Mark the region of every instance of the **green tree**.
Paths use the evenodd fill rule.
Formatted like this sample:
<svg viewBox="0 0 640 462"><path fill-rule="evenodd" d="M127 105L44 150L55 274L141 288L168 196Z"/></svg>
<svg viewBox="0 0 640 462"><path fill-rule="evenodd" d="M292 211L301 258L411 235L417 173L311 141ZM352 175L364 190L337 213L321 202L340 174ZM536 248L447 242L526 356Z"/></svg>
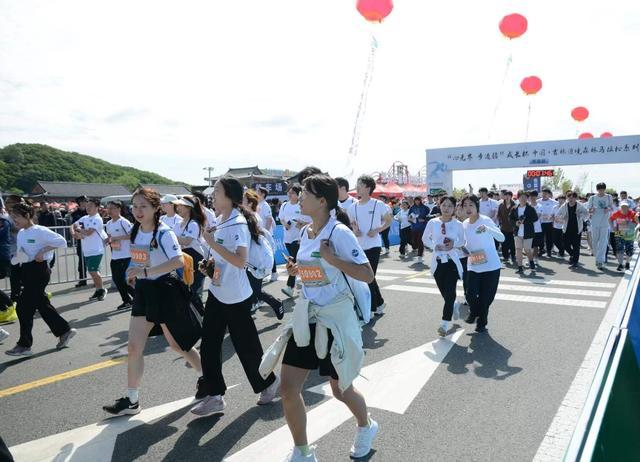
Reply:
<svg viewBox="0 0 640 462"><path fill-rule="evenodd" d="M462 188L454 188L452 194L457 200L460 200L464 195L468 194L466 189Z"/></svg>

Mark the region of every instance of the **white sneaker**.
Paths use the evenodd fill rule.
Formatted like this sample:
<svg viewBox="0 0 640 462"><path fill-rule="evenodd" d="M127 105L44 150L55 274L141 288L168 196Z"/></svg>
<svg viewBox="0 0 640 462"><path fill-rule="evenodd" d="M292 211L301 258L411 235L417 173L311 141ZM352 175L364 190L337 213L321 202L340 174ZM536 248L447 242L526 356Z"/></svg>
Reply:
<svg viewBox="0 0 640 462"><path fill-rule="evenodd" d="M378 316L383 314L386 307L386 303L383 303L383 304L377 307L373 314Z"/></svg>
<svg viewBox="0 0 640 462"><path fill-rule="evenodd" d="M295 287L296 289L301 290L302 288L302 282L300 280L296 280Z"/></svg>
<svg viewBox="0 0 640 462"><path fill-rule="evenodd" d="M279 388L280 382L280 377L276 374L276 378L273 383L260 393L260 397L256 404L263 405L271 403L275 398L277 394Z"/></svg>
<svg viewBox="0 0 640 462"><path fill-rule="evenodd" d="M307 456L304 456L300 450L296 446L292 449L283 461L284 462L318 462L315 454L315 450L316 446L309 446L310 452Z"/></svg>
<svg viewBox="0 0 640 462"><path fill-rule="evenodd" d="M7 339L10 335L6 330L0 328L0 343Z"/></svg>
<svg viewBox="0 0 640 462"><path fill-rule="evenodd" d="M255 303L253 303L251 308L250 311L252 314L256 312L261 305L261 303L257 302Z"/></svg>
<svg viewBox="0 0 640 462"><path fill-rule="evenodd" d="M226 405L224 398L220 394L215 396L208 396L201 401L189 411L198 416L206 416L221 412L225 409Z"/></svg>
<svg viewBox="0 0 640 462"><path fill-rule="evenodd" d="M441 324L438 329L437 332L440 337L445 337L447 334L449 327L449 325L447 321L442 321Z"/></svg>
<svg viewBox="0 0 640 462"><path fill-rule="evenodd" d="M417 257L417 263L420 264L424 264L424 262L423 257Z"/></svg>
<svg viewBox="0 0 640 462"><path fill-rule="evenodd" d="M272 272L270 280L272 282L274 282L278 280L278 273L276 272Z"/></svg>
<svg viewBox="0 0 640 462"><path fill-rule="evenodd" d="M455 320L459 320L460 318L460 303L456 301L453 306L453 314L452 319Z"/></svg>
<svg viewBox="0 0 640 462"><path fill-rule="evenodd" d="M371 450L372 443L378 431L378 423L369 417L369 427L358 427L356 433L355 439L350 451L350 456L353 458L361 458L369 454Z"/></svg>
<svg viewBox="0 0 640 462"><path fill-rule="evenodd" d="M290 298L294 297L294 291L291 287L287 286L286 287L281 289L282 292Z"/></svg>

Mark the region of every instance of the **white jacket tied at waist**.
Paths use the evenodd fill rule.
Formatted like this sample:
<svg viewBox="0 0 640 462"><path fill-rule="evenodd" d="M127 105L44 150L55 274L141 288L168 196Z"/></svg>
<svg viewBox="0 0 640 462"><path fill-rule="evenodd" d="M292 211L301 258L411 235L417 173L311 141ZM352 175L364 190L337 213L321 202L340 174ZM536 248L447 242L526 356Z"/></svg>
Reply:
<svg viewBox="0 0 640 462"><path fill-rule="evenodd" d="M361 328L354 310L354 302L351 296L342 296L335 299L331 304L323 306L316 305L301 297L295 305L292 320L284 327L282 332L276 340L264 353L259 369L261 376L265 378L274 370L292 334L298 347L305 347L309 345L311 337L309 324L314 321L316 325L315 336L315 350L317 355L321 360L327 356L328 330L330 330L334 338L330 349L331 361L339 377L338 384L341 391L348 389L361 370L364 358Z"/></svg>

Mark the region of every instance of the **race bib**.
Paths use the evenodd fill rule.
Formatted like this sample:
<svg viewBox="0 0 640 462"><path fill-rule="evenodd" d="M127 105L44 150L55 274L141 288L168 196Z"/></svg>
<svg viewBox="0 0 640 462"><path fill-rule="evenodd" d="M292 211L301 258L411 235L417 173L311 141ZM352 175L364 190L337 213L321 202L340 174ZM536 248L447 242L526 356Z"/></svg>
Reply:
<svg viewBox="0 0 640 462"><path fill-rule="evenodd" d="M146 246L142 246L132 245L131 248L131 261L133 265L141 267L150 267L150 257L149 248Z"/></svg>
<svg viewBox="0 0 640 462"><path fill-rule="evenodd" d="M118 251L121 250L121 241L117 240L119 241L112 241L110 245L112 250L114 251Z"/></svg>
<svg viewBox="0 0 640 462"><path fill-rule="evenodd" d="M542 221L547 222L553 221L552 220L552 216L550 215L542 215Z"/></svg>
<svg viewBox="0 0 640 462"><path fill-rule="evenodd" d="M470 265L480 265L486 263L487 263L487 258L486 254L484 250L479 250L475 251L471 251L469 257L468 256L468 261Z"/></svg>
<svg viewBox="0 0 640 462"><path fill-rule="evenodd" d="M554 222L559 225L565 224L564 223L564 221L562 217L556 215L554 218Z"/></svg>
<svg viewBox="0 0 640 462"><path fill-rule="evenodd" d="M222 278L226 263L222 263L216 260L214 269L213 273L212 282L213 285L219 287L222 285Z"/></svg>
<svg viewBox="0 0 640 462"><path fill-rule="evenodd" d="M298 261L298 273L304 285L310 287L319 287L327 285L330 283L329 279L325 271L320 262Z"/></svg>

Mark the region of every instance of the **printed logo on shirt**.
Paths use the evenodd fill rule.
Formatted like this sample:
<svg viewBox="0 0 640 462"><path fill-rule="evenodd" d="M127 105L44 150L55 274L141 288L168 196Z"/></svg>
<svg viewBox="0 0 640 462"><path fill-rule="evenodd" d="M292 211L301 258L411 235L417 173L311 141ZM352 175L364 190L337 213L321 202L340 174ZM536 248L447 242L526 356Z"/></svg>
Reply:
<svg viewBox="0 0 640 462"><path fill-rule="evenodd" d="M29 239L28 238L27 243L34 244L36 242L35 239Z"/></svg>
<svg viewBox="0 0 640 462"><path fill-rule="evenodd" d="M358 257L359 254L359 250L357 249L353 249L352 252L352 256L354 257Z"/></svg>
<svg viewBox="0 0 640 462"><path fill-rule="evenodd" d="M222 245L224 241L223 239L219 238L217 240L216 238L216 243L219 244L221 244Z"/></svg>
<svg viewBox="0 0 640 462"><path fill-rule="evenodd" d="M316 258L321 258L321 255L319 251L316 251L311 253L311 257Z"/></svg>
<svg viewBox="0 0 640 462"><path fill-rule="evenodd" d="M235 240L238 241L239 239L239 235L235 235Z"/></svg>
<svg viewBox="0 0 640 462"><path fill-rule="evenodd" d="M174 244L173 249L175 251L177 251L179 247L178 246Z"/></svg>

